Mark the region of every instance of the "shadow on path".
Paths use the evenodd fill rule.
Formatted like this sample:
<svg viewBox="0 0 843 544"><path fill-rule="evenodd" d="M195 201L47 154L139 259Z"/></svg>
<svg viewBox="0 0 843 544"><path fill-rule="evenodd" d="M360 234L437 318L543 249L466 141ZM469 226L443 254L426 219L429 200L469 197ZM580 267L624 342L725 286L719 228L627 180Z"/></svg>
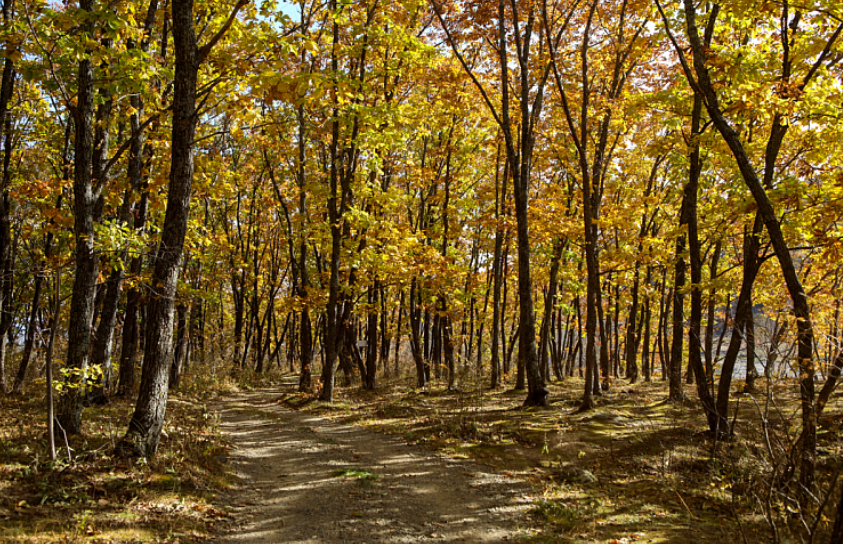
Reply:
<svg viewBox="0 0 843 544"><path fill-rule="evenodd" d="M404 443L400 438L338 424L315 416L285 409L272 402L278 390L249 392L220 404L222 430L231 437L235 447L230 461L241 483L227 497L233 507L235 521L229 532L217 540L232 543L259 543L498 542L513 539L526 524L525 515L532 504L528 483L496 474L491 468L465 461L443 458L430 451ZM339 475L352 469L371 474L374 478L358 478Z"/></svg>

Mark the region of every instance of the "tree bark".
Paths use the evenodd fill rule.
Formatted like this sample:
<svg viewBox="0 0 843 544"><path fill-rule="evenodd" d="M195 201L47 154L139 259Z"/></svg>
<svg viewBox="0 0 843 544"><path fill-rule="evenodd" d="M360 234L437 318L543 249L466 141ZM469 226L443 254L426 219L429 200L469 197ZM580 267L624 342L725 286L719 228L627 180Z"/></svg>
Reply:
<svg viewBox="0 0 843 544"><path fill-rule="evenodd" d="M130 98L130 103L135 111L130 116L130 127L132 139L129 149L127 172L131 190L140 195L137 204L132 211L132 227L138 233L142 233L146 224L149 196L148 187L143 170L145 143L144 130L140 122L145 106L141 95L135 95ZM128 394L135 385L135 370L139 340L139 308L142 303L142 292L138 285L133 282L127 293L123 324L118 383L118 394L123 395ZM150 0L144 24L145 37L140 44L140 49L145 52L149 50L149 37L153 28L157 11L157 0ZM129 270L130 277L138 279L143 271L143 259L141 255L134 255L130 261Z"/></svg>
<svg viewBox="0 0 843 544"><path fill-rule="evenodd" d="M173 390L178 390L182 374L184 369L187 356L189 336L187 324L187 316L188 308L185 303L179 303L177 307L176 346L170 370L170 382L169 387Z"/></svg>
<svg viewBox="0 0 843 544"><path fill-rule="evenodd" d="M172 15L175 50L175 63L171 155L171 165L164 222L151 282L156 294L148 304L144 360L138 399L126 436L118 445L116 453L127 456L153 457L158 447L166 410L172 349L174 303L189 215L194 164L193 157L197 117L196 105L196 85L199 66L214 45L230 27L239 9L245 5L244 0L239 0L227 22L205 46L198 48L194 26L193 0L173 0Z"/></svg>
<svg viewBox="0 0 843 544"><path fill-rule="evenodd" d="M59 398L57 413L57 420L67 434L81 433L82 403L85 397L85 375L88 368L96 283L99 270L99 260L95 252L94 214L98 197L95 193L92 181L93 139L93 65L90 59L85 58L79 62L77 76L77 103L71 107L75 130L74 157L74 207L75 271L69 318L67 355L65 365L69 372L65 380L65 388ZM94 28L93 19L87 19L80 29L86 34L92 35ZM92 0L79 0L80 11L89 12L93 10Z"/></svg>

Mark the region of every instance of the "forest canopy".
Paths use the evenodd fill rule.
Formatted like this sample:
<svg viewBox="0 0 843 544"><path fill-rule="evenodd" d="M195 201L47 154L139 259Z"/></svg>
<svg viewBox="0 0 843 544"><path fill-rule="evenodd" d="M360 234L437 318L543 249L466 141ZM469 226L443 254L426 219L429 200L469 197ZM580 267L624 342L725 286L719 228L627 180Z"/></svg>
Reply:
<svg viewBox="0 0 843 544"><path fill-rule="evenodd" d="M785 379L800 402L788 475L809 491L816 482L817 423L843 368L840 321L843 172L843 4L829 0L726 0L715 4L665 0L426 0L233 1L179 0L63 1L3 0L3 69L0 108L2 171L0 213L0 383L4 392L21 393L41 371L33 362L43 351L56 367L57 421L67 434L80 432L84 406L120 393L137 400L118 455L150 457L157 452L168 396L192 366L212 360L230 373L265 373L274 367L298 372L300 392L332 402L338 383L376 390L383 376L408 375L417 389L440 383L453 391L467 382L524 390L525 407L549 405L548 382L582 378L581 410L592 410L601 393L625 383L665 379L670 402L684 402L683 382L696 383L693 400L715 438L730 435L729 403L736 386L751 392L774 379Z"/></svg>

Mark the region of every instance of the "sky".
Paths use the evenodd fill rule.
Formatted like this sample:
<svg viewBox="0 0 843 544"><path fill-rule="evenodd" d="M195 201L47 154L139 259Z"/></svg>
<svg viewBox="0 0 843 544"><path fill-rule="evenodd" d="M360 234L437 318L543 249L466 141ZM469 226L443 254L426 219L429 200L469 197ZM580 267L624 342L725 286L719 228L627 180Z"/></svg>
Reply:
<svg viewBox="0 0 843 544"><path fill-rule="evenodd" d="M278 6L281 12L291 17L296 18L299 16L299 10L297 5L293 2L286 0L278 0Z"/></svg>

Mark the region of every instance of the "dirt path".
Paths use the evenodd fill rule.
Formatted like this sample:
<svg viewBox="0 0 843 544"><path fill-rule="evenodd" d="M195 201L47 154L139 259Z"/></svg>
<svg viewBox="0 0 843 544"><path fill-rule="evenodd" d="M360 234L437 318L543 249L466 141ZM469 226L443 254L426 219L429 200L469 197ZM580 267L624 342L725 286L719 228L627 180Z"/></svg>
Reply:
<svg viewBox="0 0 843 544"><path fill-rule="evenodd" d="M400 438L342 425L309 414L288 410L273 403L279 392L266 390L244 394L220 403L222 430L233 439L232 466L241 483L227 498L234 511L234 522L228 533L220 536L218 541L236 543L313 543L336 542L350 543L403 542L499 542L514 539L527 524L526 513L531 504L529 484L497 474L491 468L464 461L443 458L430 451L404 443Z"/></svg>

